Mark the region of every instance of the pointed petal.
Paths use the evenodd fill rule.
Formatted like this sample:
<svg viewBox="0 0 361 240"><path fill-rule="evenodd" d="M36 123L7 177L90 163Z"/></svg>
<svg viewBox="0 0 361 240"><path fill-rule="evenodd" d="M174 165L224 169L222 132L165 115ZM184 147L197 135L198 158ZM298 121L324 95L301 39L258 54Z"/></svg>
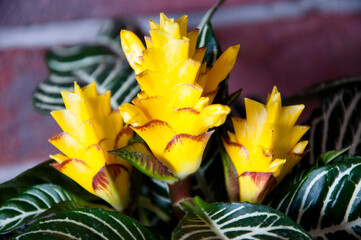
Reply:
<svg viewBox="0 0 361 240"><path fill-rule="evenodd" d="M188 16L186 15L184 15L181 17L177 20L176 19L176 23L180 24L179 25L181 36L186 36L187 34L187 28Z"/></svg>
<svg viewBox="0 0 361 240"><path fill-rule="evenodd" d="M165 98L161 97L147 97L149 98L144 98L138 101L133 101L134 105L140 109L147 117L149 119L156 119L164 121L166 121L169 119L170 115L172 112L172 110L169 105L169 101Z"/></svg>
<svg viewBox="0 0 361 240"><path fill-rule="evenodd" d="M95 194L103 199L113 206L116 210L120 211L125 209L129 205L130 201L130 192L129 188L130 178L127 168L120 164L112 164L110 165L106 165L102 168L99 171L94 177L92 183L92 187L94 190Z"/></svg>
<svg viewBox="0 0 361 240"><path fill-rule="evenodd" d="M287 132L287 138L284 134L283 136L285 137L283 139L279 139L279 146L285 149L285 152L289 152L300 140L304 134L308 131L310 127L308 126L295 126Z"/></svg>
<svg viewBox="0 0 361 240"><path fill-rule="evenodd" d="M161 49L169 42L176 39L172 36L172 35L166 32L159 30L151 30L149 31L151 36L154 48L158 48Z"/></svg>
<svg viewBox="0 0 361 240"><path fill-rule="evenodd" d="M179 134L173 137L169 142L164 150L164 159L161 160L176 176L182 179L195 172L199 168L202 158L204 150L213 131L212 132L208 132L198 135Z"/></svg>
<svg viewBox="0 0 361 240"><path fill-rule="evenodd" d="M81 121L87 120L90 118L85 105L84 100L74 93L70 91L62 91L61 94L66 108L76 115L81 119Z"/></svg>
<svg viewBox="0 0 361 240"><path fill-rule="evenodd" d="M188 60L180 61L171 67L166 75L165 79L169 80L168 87L168 88L172 88L174 86L180 83L189 83L194 84L200 67L200 63L192 60L190 59L186 59Z"/></svg>
<svg viewBox="0 0 361 240"><path fill-rule="evenodd" d="M240 191L241 201L247 201L251 203L261 203L270 190L276 185L276 179L272 173L256 172L244 172L239 178L240 187Z"/></svg>
<svg viewBox="0 0 361 240"><path fill-rule="evenodd" d="M240 45L236 45L231 47L230 47L220 56L207 76L207 84L205 88L205 92L209 92L212 91L218 87L219 83L225 79L232 69L236 61L238 52L240 47Z"/></svg>
<svg viewBox="0 0 361 240"><path fill-rule="evenodd" d="M164 52L162 49L151 48L144 51L143 52L143 56L144 60L147 65L148 69L148 71L155 72L161 72L165 70L164 65L165 67L165 63L168 59L169 58L166 59ZM138 74L137 78L139 76Z"/></svg>
<svg viewBox="0 0 361 240"><path fill-rule="evenodd" d="M164 53L167 58L167 60L163 62L163 67L165 63L168 69L170 67L174 64L180 61L185 60L188 58L189 41L183 40L174 40L169 42L165 45L163 49Z"/></svg>
<svg viewBox="0 0 361 240"><path fill-rule="evenodd" d="M163 158L163 152L166 147L168 143L176 134L174 130L165 122L158 120L154 120L142 126L131 126L132 129L147 143L155 157L160 160Z"/></svg>
<svg viewBox="0 0 361 240"><path fill-rule="evenodd" d="M159 29L161 27L159 25L152 20L149 20L149 23L151 30Z"/></svg>
<svg viewBox="0 0 361 240"><path fill-rule="evenodd" d="M147 49L150 49L154 47L153 44L151 37L147 36L144 37Z"/></svg>
<svg viewBox="0 0 361 240"><path fill-rule="evenodd" d="M162 11L160 14L160 24L161 26L165 25L168 19L168 18Z"/></svg>
<svg viewBox="0 0 361 240"><path fill-rule="evenodd" d="M95 81L83 87L82 90L85 96L89 98L94 98L98 96L98 94L96 86L96 82Z"/></svg>
<svg viewBox="0 0 361 240"><path fill-rule="evenodd" d="M67 156L71 158L75 158L79 159L83 158L81 153L83 149L83 146L79 142L72 134L65 132L62 133L53 137L49 139L49 142L62 152Z"/></svg>
<svg viewBox="0 0 361 240"><path fill-rule="evenodd" d="M171 104L173 106L176 108L190 107L192 108L195 106L202 94L203 89L198 86L198 85L187 83L181 83L174 86L171 91L173 95L173 100Z"/></svg>
<svg viewBox="0 0 361 240"><path fill-rule="evenodd" d="M195 110L200 111L202 110L209 105L209 98L205 97L201 97L197 102L194 108Z"/></svg>
<svg viewBox="0 0 361 240"><path fill-rule="evenodd" d="M198 122L198 118L197 118L200 113L200 112L192 108L188 108L186 107L184 108L180 108L175 110L172 114L172 116L168 123L171 125L175 132L179 132L187 134L199 134L197 130L197 127L202 125L202 123Z"/></svg>
<svg viewBox="0 0 361 240"><path fill-rule="evenodd" d="M189 55L189 56L193 58L191 59L195 59L194 60L202 63L206 52L206 47L204 47L196 49L193 56L192 56L190 52ZM191 49L191 46L190 47Z"/></svg>
<svg viewBox="0 0 361 240"><path fill-rule="evenodd" d="M88 191L93 194L95 194L92 187L92 181L93 177L96 173L96 170L91 169L84 161L77 159L70 159L66 160L61 163L54 163L50 164L50 165L69 177L75 181L84 188Z"/></svg>
<svg viewBox="0 0 361 240"><path fill-rule="evenodd" d="M292 150L291 149L291 153L296 154L303 154L305 149L308 144L308 141L302 141L300 142L294 146Z"/></svg>
<svg viewBox="0 0 361 240"><path fill-rule="evenodd" d="M69 132L80 133L81 131L82 126L81 125L81 120L74 114L70 111L66 109L64 110L60 110L52 111L51 114L60 127L64 132Z"/></svg>
<svg viewBox="0 0 361 240"><path fill-rule="evenodd" d="M251 143L255 143L257 140L258 136L255 129L252 125L248 124L247 120L245 119L240 118L236 117L231 117L237 139L239 143L246 145L250 145Z"/></svg>
<svg viewBox="0 0 361 240"><path fill-rule="evenodd" d="M254 124L257 126L261 126L266 122L267 116L266 108L265 108L264 104L262 104L256 101L246 98L245 99L245 106L246 110L247 122Z"/></svg>
<svg viewBox="0 0 361 240"><path fill-rule="evenodd" d="M134 126L139 126L143 125L148 122L148 119L142 111L137 107L129 103L125 103L119 107L119 110L125 123L127 124L131 124Z"/></svg>
<svg viewBox="0 0 361 240"><path fill-rule="evenodd" d="M294 126L297 120L305 107L303 104L298 105L288 106L282 108L281 115L279 121L279 125L281 126L290 127Z"/></svg>
<svg viewBox="0 0 361 240"><path fill-rule="evenodd" d="M164 88L162 84L159 84L164 82L164 76L161 72L157 72L146 70L135 76L141 89L151 96L160 95L163 91L164 93Z"/></svg>
<svg viewBox="0 0 361 240"><path fill-rule="evenodd" d="M120 34L121 41L121 45L124 53L131 67L132 67L136 74L140 73L146 69L146 67L142 61L141 60L142 53L145 49L144 45L143 44L140 40L133 32L125 30L122 30Z"/></svg>
<svg viewBox="0 0 361 240"><path fill-rule="evenodd" d="M225 122L227 116L230 112L231 110L229 106L218 104L214 104L206 107L202 110L198 117L198 132L196 129L195 132L196 134L200 134L200 133L208 131L209 128L217 127L221 125Z"/></svg>
<svg viewBox="0 0 361 240"><path fill-rule="evenodd" d="M226 138L227 137L222 137L222 141L226 151L237 171L239 175L246 171L250 169L251 165L248 152L246 148L242 145L238 143L234 142L231 142L230 139Z"/></svg>
<svg viewBox="0 0 361 240"><path fill-rule="evenodd" d="M189 56L194 59L194 57L193 56L196 50L196 45L199 32L199 29L195 29L193 30L189 32L188 31L187 38L189 38L189 43L190 41L189 48ZM199 61L202 62L203 58ZM205 50L204 51L205 53Z"/></svg>
<svg viewBox="0 0 361 240"><path fill-rule="evenodd" d="M54 155L49 155L50 158L54 160L58 163L61 163L69 159L68 157L62 154L56 154Z"/></svg>

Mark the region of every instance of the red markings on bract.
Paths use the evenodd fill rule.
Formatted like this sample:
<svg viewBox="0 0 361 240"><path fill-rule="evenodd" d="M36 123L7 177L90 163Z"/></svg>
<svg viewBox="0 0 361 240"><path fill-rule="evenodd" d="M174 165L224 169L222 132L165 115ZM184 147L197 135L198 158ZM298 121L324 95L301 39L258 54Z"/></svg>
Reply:
<svg viewBox="0 0 361 240"><path fill-rule="evenodd" d="M168 143L164 151L165 152L170 151L173 146L179 142L183 142L183 139L189 139L193 141L200 142L207 142L210 137L214 131L213 129L213 131L202 133L204 134L195 135L183 134L179 134L173 137Z"/></svg>
<svg viewBox="0 0 361 240"><path fill-rule="evenodd" d="M68 135L70 133L64 132L63 132L59 134L50 138L49 141L51 142L52 141L56 141L61 139L64 135Z"/></svg>
<svg viewBox="0 0 361 240"><path fill-rule="evenodd" d="M188 112L195 115L198 115L200 112L192 108L188 107L182 107L184 108L179 108L174 110L175 113L180 112Z"/></svg>
<svg viewBox="0 0 361 240"><path fill-rule="evenodd" d="M248 172L248 171L241 174L240 177L249 177L254 183L260 191L258 196L257 199L262 201L267 194L276 186L277 182L275 177L274 177L272 172L267 173L263 172Z"/></svg>
<svg viewBox="0 0 361 240"><path fill-rule="evenodd" d="M119 145L118 147L118 142L120 138L124 135L131 135L133 134L133 130L129 127L131 126L128 126L124 128L116 135L115 141L115 145L114 148L116 149L120 147Z"/></svg>
<svg viewBox="0 0 361 240"><path fill-rule="evenodd" d="M118 176L122 174L122 170L123 171L129 172L127 168L121 164L112 164L110 165L106 165L100 169L96 175L93 178L92 186L95 192L99 190L106 190L112 181L113 183L117 177Z"/></svg>
<svg viewBox="0 0 361 240"><path fill-rule="evenodd" d="M68 159L64 161L61 163L51 163L50 165L60 171L68 164L72 162L77 162L75 163L81 164L88 168L91 168L86 164L87 163L83 161L78 159L72 158L73 159Z"/></svg>
<svg viewBox="0 0 361 240"><path fill-rule="evenodd" d="M141 126L136 126L130 125L131 129L136 129L142 131L143 131L147 128L151 128L155 126L160 125L167 127L173 130L169 125L169 124L163 121L159 120L156 119L156 120L149 121L149 122Z"/></svg>

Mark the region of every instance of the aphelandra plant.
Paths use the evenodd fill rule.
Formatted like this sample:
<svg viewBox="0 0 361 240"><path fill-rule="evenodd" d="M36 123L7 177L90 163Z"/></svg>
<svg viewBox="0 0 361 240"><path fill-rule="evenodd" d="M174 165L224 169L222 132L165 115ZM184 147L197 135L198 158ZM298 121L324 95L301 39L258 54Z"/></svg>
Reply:
<svg viewBox="0 0 361 240"><path fill-rule="evenodd" d="M213 33L210 21L219 4L208 12L197 29L188 31L186 15L176 20L161 13L159 23L150 20L150 36L144 36L145 44L127 23L117 21L100 34L94 44L48 52L49 77L36 88L33 94L33 105L38 112L51 114L64 132L48 140L62 152L50 155L51 159L0 185L0 239L225 239L361 239L361 159L360 155L361 113L354 108L360 106L361 85L359 77L316 86L293 98L322 96L322 106L311 118L308 125L300 125L297 120L304 108L304 104L290 105L291 99L283 99L275 86L263 104L245 97L245 117L233 117L230 105L239 95L240 91L227 96L227 78L235 64L240 45L232 46L222 53ZM80 66L74 63L80 60L86 64Z"/></svg>

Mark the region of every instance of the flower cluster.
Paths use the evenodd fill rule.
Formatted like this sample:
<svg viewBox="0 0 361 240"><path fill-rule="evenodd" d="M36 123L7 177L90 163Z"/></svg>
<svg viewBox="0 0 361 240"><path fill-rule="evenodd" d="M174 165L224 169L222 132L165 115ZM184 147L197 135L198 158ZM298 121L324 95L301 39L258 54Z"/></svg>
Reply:
<svg viewBox="0 0 361 240"><path fill-rule="evenodd" d="M275 86L272 92L269 96L265 105L249 99L245 98L245 104L247 119L243 119L235 117L232 118L235 134L228 132L228 138L224 137L223 141L225 148L233 163L237 171L239 178L240 201L261 202L269 191L285 177L285 176L299 161L303 157L308 141L299 141L309 128L308 126L300 126L295 124L305 105L298 105L282 107L280 94Z"/></svg>
<svg viewBox="0 0 361 240"><path fill-rule="evenodd" d="M108 154L107 151L127 145L128 141L133 137L133 131L129 128L124 126L123 119L118 111L112 111L110 105L110 92L98 95L95 82L81 89L75 81L74 88L74 92L70 91L63 91L62 95L66 108L65 110L52 111L51 114L64 132L56 136L52 137L49 141L63 153L49 156L56 161L52 166L71 178L88 191L93 194L97 195L107 201L116 209L121 210L127 207L130 202L129 186L130 184L130 176L132 169L130 164L124 160Z"/></svg>
<svg viewBox="0 0 361 240"><path fill-rule="evenodd" d="M121 114L127 124L131 124L131 128L145 140L155 157L169 168L178 178L183 178L193 173L199 168L204 149L212 132L208 129L222 125L230 111L228 106L212 103L217 92L219 83L224 80L234 66L239 46L230 47L221 55L212 68L208 68L206 62L202 62L207 48L196 48L199 29L187 32L187 15L175 20L160 14L160 25L150 20L150 37L145 37L146 49L136 34L125 30L121 30L121 44L127 60L136 73L136 78L142 91L133 101L120 107Z"/></svg>
<svg viewBox="0 0 361 240"><path fill-rule="evenodd" d="M108 151L126 146L133 135L133 130L146 142L155 158L165 165L171 173L180 179L184 179L199 168L205 147L212 133L209 129L222 125L230 111L230 107L219 104L212 104L219 87L220 82L224 80L234 66L239 49L239 45L228 48L210 68L204 60L206 47L196 48L199 29L187 32L187 15L175 20L160 14L160 24L150 21L150 37L145 37L146 47L133 32L121 30L121 42L124 53L130 65L134 69L138 83L142 91L129 103L120 106L118 110L110 110L110 92L98 95L95 82L81 89L75 82L74 92L66 91L62 92L66 110L52 111L52 115L64 132L50 139L51 143L64 153L50 156L57 162L51 165L73 179L90 192L101 197L118 210L124 210L130 203L130 177L132 169L130 163L121 158L109 155ZM228 132L228 137L222 137L223 144L237 171L240 201L262 202L267 193L276 186L303 156L308 142L300 140L307 130L308 126L294 126L304 107L301 105L282 107L280 94L275 86L265 105L249 99L245 99L247 119L232 118L235 133Z"/></svg>

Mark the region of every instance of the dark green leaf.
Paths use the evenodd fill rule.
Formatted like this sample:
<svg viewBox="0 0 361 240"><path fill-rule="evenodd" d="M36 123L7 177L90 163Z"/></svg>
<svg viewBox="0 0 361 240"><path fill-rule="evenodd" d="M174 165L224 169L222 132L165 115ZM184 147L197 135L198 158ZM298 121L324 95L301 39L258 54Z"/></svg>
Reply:
<svg viewBox="0 0 361 240"><path fill-rule="evenodd" d="M22 173L16 177L4 183L0 184L0 204L22 192L26 189L34 185L46 183L50 183L58 185L73 193L77 193L77 197L78 196L87 201L92 202L103 202L103 200L88 192L71 179L49 165L50 163L54 163L54 160L49 160L34 167Z"/></svg>
<svg viewBox="0 0 361 240"><path fill-rule="evenodd" d="M202 19L199 25L198 24L199 34L197 41L197 48L206 47L207 47L206 53L205 54L204 61L207 62L207 66L213 66L213 65L222 53L220 46L215 37L212 27L211 23L211 19L213 15L218 8L223 2L223 0L220 0L216 5L210 9Z"/></svg>
<svg viewBox="0 0 361 240"><path fill-rule="evenodd" d="M239 187L238 174L231 160L226 152L222 149L220 152L222 159L224 171L225 179L225 183L229 200L229 201L233 202L235 201L239 201L240 195L239 191Z"/></svg>
<svg viewBox="0 0 361 240"><path fill-rule="evenodd" d="M179 180L165 165L155 158L144 143L134 142L122 148L115 150L109 152L109 153L124 159L130 163L140 171L148 176L171 184Z"/></svg>
<svg viewBox="0 0 361 240"><path fill-rule="evenodd" d="M64 104L60 92L66 90L66 91L73 90L73 84L76 80L81 87L94 81L97 81L97 88L100 93L110 90L112 94L111 101L112 108L116 108L120 105L133 99L139 91L139 87L134 77L134 73L128 64L124 56L120 44L119 33L122 28L132 29L128 22L120 21L111 21L104 26L104 30L100 33L92 44L67 47L57 47L48 52L46 58L48 67L50 72L47 78L43 82L39 83L32 96L32 100L35 110L41 113L46 114L53 110L64 109Z"/></svg>
<svg viewBox="0 0 361 240"><path fill-rule="evenodd" d="M309 163L314 163L317 156L328 151L340 150L350 146L352 147L346 153L353 155L361 155L361 111L358 110L361 109L361 83L345 88L342 88L327 97L323 100L322 109L312 115L310 124L311 126L309 133L309 144L310 150L309 159Z"/></svg>
<svg viewBox="0 0 361 240"><path fill-rule="evenodd" d="M118 212L103 210L105 209L81 209L77 210L71 210L60 213L50 218L38 221L29 227L26 232L14 238L15 239L33 240L64 239L90 239L94 240L99 239L103 240L106 239L112 240L119 239L157 239L151 232L135 220Z"/></svg>
<svg viewBox="0 0 361 240"><path fill-rule="evenodd" d="M212 17L215 12L224 1L225 0L219 0L205 15L202 19L199 25L198 24L199 33L197 41L197 48L206 47L206 52L203 60L207 63L207 67L213 66L216 61L220 56L222 52L221 48L214 34L211 22ZM228 84L226 79L220 83L218 92L214 100L215 103L219 103L223 99L228 98Z"/></svg>
<svg viewBox="0 0 361 240"><path fill-rule="evenodd" d="M172 239L182 240L203 239L311 239L309 235L299 226L286 216L279 212L269 207L257 204L243 203L213 203L209 204L196 197L192 203L187 202L183 202L183 206L188 214L182 219L172 235Z"/></svg>
<svg viewBox="0 0 361 240"><path fill-rule="evenodd" d="M318 157L317 162L318 164L322 163L322 165L325 165L330 163L337 158L337 157L341 155L347 151L352 147L350 146L338 151L336 150L334 151L330 151L322 154Z"/></svg>
<svg viewBox="0 0 361 240"><path fill-rule="evenodd" d="M20 194L8 200L0 206L0 233L4 233L17 228L23 225L48 211L60 203L69 202L73 202L73 207L77 208L87 206L86 202L80 199L75 195L59 186L48 184L43 184L39 185L36 185L29 188ZM64 207L57 209L58 211L64 209ZM68 209L69 205L66 206Z"/></svg>
<svg viewBox="0 0 361 240"><path fill-rule="evenodd" d="M287 215L302 226L305 230L309 231L310 235L316 239L361 239L361 233L360 229L361 223L361 165L360 158L353 159L349 156L347 161L340 161L336 163L329 164L322 167L311 170L298 184L294 184L287 193L269 196L272 199L271 206Z"/></svg>

